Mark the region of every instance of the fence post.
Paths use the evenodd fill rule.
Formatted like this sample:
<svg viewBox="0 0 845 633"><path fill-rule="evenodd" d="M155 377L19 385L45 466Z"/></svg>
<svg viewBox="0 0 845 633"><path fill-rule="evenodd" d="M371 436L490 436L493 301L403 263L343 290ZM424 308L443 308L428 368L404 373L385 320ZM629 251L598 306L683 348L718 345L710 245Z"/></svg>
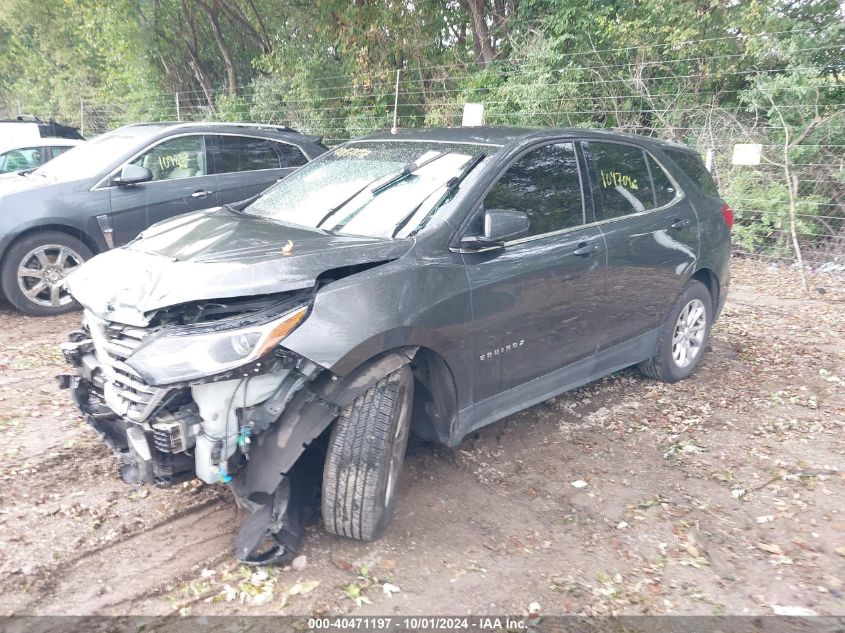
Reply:
<svg viewBox="0 0 845 633"><path fill-rule="evenodd" d="M395 94L394 102L393 123L391 131L395 134L398 129L397 127L398 119L398 103L399 91L400 77L401 69L397 69L396 73Z"/></svg>
<svg viewBox="0 0 845 633"><path fill-rule="evenodd" d="M175 98L176 112L177 122L181 122L180 106L179 95L178 91L174 92Z"/></svg>
<svg viewBox="0 0 845 633"><path fill-rule="evenodd" d="M707 170L712 173L714 168L715 160L715 148L711 147L707 149L706 156L705 165Z"/></svg>
<svg viewBox="0 0 845 633"><path fill-rule="evenodd" d="M80 125L79 129L80 131L80 135L84 136L84 102L83 98L80 98Z"/></svg>

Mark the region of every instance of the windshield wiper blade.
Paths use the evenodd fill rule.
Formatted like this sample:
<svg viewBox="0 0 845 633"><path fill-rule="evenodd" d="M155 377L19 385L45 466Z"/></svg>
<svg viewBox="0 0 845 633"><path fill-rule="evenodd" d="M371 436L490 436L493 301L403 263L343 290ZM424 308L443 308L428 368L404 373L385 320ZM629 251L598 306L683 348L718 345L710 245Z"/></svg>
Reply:
<svg viewBox="0 0 845 633"><path fill-rule="evenodd" d="M380 176L368 182L350 196L334 207L330 208L327 212L316 225L318 229L333 215L345 206L365 190L383 178L385 176Z"/></svg>
<svg viewBox="0 0 845 633"><path fill-rule="evenodd" d="M413 162L405 165L396 174L380 185L372 190L372 196L377 195L389 187L406 178L422 167L445 155L447 152L443 151L420 163ZM315 228L320 228L323 223L363 192L384 178L386 176L382 175L367 183L339 204L329 210L317 224Z"/></svg>
<svg viewBox="0 0 845 633"><path fill-rule="evenodd" d="M245 199L231 203L225 203L219 206L229 211L241 215L252 215L246 212L246 208L249 206L259 198L261 194L259 193Z"/></svg>
<svg viewBox="0 0 845 633"><path fill-rule="evenodd" d="M388 188L406 178L418 170L447 154L448 152L444 151L436 154L428 159L419 163L415 162L410 163L404 166L401 171L388 180L373 189L372 194L377 195Z"/></svg>
<svg viewBox="0 0 845 633"><path fill-rule="evenodd" d="M443 202L460 184L478 164L484 160L487 154L481 153L472 160L462 171L459 175L448 180L445 186L446 190L437 202L432 206L432 211L437 209ZM430 196L427 196L397 223L390 237L394 239L399 232L410 220L416 213L422 205Z"/></svg>

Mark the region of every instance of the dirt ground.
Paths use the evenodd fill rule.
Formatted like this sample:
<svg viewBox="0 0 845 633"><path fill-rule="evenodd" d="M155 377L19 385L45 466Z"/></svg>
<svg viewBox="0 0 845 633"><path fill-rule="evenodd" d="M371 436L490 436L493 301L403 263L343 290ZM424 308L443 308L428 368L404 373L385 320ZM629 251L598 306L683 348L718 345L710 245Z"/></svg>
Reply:
<svg viewBox="0 0 845 633"><path fill-rule="evenodd" d="M845 278L812 274L810 295L800 293L794 269L736 260L730 298L703 365L692 379L677 385L659 384L626 370L496 423L471 437L455 450L413 443L405 467L396 519L382 540L364 544L328 535L315 523L302 544L304 568L257 570L239 566L232 558L234 536L243 519L225 487L189 483L169 489L124 486L111 455L82 420L52 377L66 370L56 347L80 319L77 313L49 319L27 319L0 305L0 614L451 614L520 613L537 601L545 614L698 614L845 613Z"/></svg>

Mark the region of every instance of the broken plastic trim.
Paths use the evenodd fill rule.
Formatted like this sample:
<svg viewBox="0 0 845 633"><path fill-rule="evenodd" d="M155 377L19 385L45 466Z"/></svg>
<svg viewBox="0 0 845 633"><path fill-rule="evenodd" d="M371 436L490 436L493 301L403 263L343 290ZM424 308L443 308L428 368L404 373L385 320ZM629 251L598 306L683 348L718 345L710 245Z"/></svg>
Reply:
<svg viewBox="0 0 845 633"><path fill-rule="evenodd" d="M253 508L258 507L239 532L236 549L237 559L249 564L269 564L286 561L296 553L303 526L316 507L319 489L319 460L300 458L312 442L325 431L341 410L384 377L412 361L419 348L414 347L406 350L385 353L342 379L326 371L299 391L284 410L276 423L258 437L251 450L249 467L237 474L231 486L240 505Z"/></svg>

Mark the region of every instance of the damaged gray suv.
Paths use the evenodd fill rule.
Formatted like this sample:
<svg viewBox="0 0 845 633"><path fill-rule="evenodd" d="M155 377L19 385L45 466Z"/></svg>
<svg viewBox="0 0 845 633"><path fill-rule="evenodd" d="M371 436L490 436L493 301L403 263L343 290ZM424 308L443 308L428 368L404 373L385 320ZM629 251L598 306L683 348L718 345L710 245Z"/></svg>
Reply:
<svg viewBox="0 0 845 633"><path fill-rule="evenodd" d="M410 130L377 134L345 144L302 168L257 198L160 222L127 246L96 256L68 278L69 293L85 308L83 326L62 348L75 373L62 377L87 419L116 453L124 480L165 486L190 478L229 485L238 504L252 512L239 534L235 553L246 562L273 563L293 555L310 509L321 505L324 526L332 533L365 540L379 538L390 521L409 434L453 447L476 429L574 387L634 364L648 377L673 382L688 377L703 358L711 326L723 306L728 288L731 215L698 155L680 145L602 131L466 128Z"/></svg>

